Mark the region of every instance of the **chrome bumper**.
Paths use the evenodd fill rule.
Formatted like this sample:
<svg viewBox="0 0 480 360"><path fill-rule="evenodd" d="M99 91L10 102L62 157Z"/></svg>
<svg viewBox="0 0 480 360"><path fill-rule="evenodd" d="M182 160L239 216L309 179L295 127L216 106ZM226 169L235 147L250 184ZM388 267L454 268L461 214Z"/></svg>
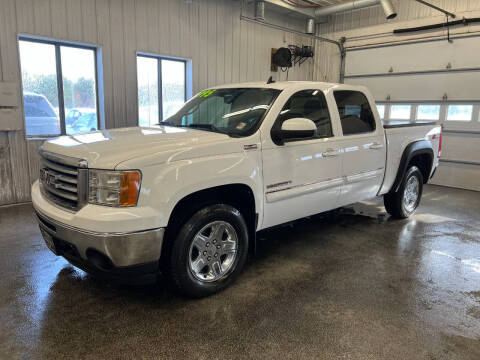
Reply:
<svg viewBox="0 0 480 360"><path fill-rule="evenodd" d="M111 263L111 268L115 269L136 266L144 264L158 263L160 256L163 240L164 232L165 228L160 228L138 232L122 233L101 233L88 231L72 227L66 224L60 223L36 211L37 218L41 230L51 236L58 247L57 255L61 255L69 260L76 257L80 259L73 259L96 266L95 257L102 256L106 257ZM110 269L102 269L100 266L100 271L107 271Z"/></svg>

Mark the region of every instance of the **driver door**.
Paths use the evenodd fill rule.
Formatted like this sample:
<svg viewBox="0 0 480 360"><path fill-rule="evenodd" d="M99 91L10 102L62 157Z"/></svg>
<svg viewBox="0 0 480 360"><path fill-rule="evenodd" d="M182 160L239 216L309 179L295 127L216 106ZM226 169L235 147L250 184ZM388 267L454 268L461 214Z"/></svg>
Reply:
<svg viewBox="0 0 480 360"><path fill-rule="evenodd" d="M262 228L266 228L331 209L337 208L343 181L341 177L341 157L338 141L334 135L330 115L324 93L320 90L301 90L293 94L285 104L272 128L280 127L285 120L301 117L311 119L317 126L318 133L316 137L287 142L283 145L276 144L272 141L265 141L262 149L265 203L264 208L264 216ZM261 134L271 139L271 134Z"/></svg>

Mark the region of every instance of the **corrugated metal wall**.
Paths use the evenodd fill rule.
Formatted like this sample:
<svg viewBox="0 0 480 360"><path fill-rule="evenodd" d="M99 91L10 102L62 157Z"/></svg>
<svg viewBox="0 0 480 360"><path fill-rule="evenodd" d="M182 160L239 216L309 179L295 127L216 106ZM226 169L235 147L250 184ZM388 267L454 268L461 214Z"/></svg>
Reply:
<svg viewBox="0 0 480 360"><path fill-rule="evenodd" d="M247 22L240 21L240 0L194 0L190 3L182 0L0 0L0 80L20 83L20 75L17 40L18 34L28 34L62 40L98 45L102 47L105 115L105 123L107 128L137 125L136 56L137 51L188 58L193 61L193 91L224 83L259 80L266 80L270 74L270 48L294 44L313 45L312 40ZM0 205L30 201L30 185L39 175L37 148L42 141L26 140L23 130L15 131L2 131L0 118ZM311 61L289 72L289 80L311 80L338 81L339 55L335 45L316 43L317 61L314 65ZM303 21L292 19L284 15L268 15L270 21L292 28L303 29ZM18 124L23 124L23 118L19 120ZM278 73L284 79L285 73Z"/></svg>

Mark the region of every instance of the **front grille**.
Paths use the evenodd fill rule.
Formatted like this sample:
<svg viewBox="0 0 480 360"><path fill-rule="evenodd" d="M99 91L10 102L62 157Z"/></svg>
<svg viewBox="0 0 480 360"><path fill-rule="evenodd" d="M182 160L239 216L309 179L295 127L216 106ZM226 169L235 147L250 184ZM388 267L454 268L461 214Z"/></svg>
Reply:
<svg viewBox="0 0 480 360"><path fill-rule="evenodd" d="M45 151L42 147L39 152L41 157L40 176L40 184L42 193L52 202L64 208L75 211L80 209L86 203L87 195L87 188L88 174L87 165L85 160L60 155Z"/></svg>

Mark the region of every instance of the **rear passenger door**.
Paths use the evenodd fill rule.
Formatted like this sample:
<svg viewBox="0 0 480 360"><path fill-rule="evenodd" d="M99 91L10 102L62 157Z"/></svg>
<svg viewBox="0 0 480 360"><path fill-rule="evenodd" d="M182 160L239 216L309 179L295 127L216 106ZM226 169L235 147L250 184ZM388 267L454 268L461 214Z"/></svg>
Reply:
<svg viewBox="0 0 480 360"><path fill-rule="evenodd" d="M337 107L338 114L343 135L339 143L342 154L342 168L341 172L344 179L344 184L340 197L340 206L375 197L378 192L383 181L386 157L384 130L380 123L377 123L372 108L373 104L363 92L351 90L336 90L333 94Z"/></svg>

